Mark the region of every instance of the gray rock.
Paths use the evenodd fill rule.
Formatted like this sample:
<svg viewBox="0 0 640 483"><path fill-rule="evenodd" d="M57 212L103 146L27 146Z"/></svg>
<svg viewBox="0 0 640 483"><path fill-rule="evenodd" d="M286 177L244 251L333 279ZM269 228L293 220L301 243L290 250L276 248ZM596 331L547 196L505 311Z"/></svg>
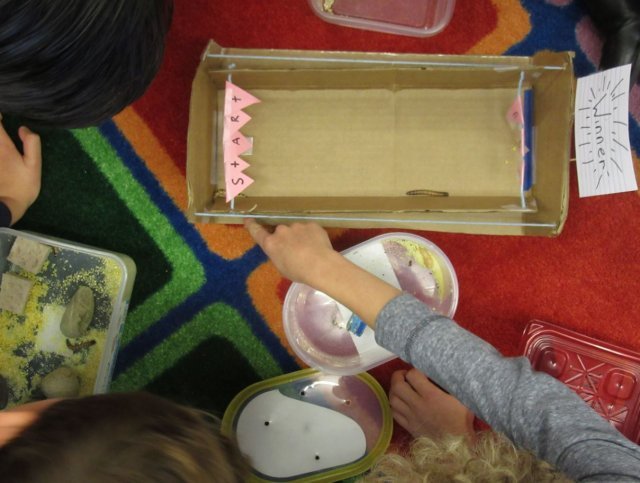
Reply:
<svg viewBox="0 0 640 483"><path fill-rule="evenodd" d="M86 334L93 318L95 302L92 290L88 287L84 286L80 286L75 293L67 306L62 318L60 326L60 330L66 337L73 338L81 337Z"/></svg>
<svg viewBox="0 0 640 483"><path fill-rule="evenodd" d="M44 395L48 398L65 398L78 396L80 389L80 379L74 370L66 366L61 366L50 373L41 380L41 389Z"/></svg>

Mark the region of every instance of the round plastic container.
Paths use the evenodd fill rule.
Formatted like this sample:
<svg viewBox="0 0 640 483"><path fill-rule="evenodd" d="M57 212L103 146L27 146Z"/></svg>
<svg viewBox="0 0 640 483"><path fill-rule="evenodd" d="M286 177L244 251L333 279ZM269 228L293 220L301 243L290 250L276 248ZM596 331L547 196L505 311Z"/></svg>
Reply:
<svg viewBox="0 0 640 483"><path fill-rule="evenodd" d="M357 336L346 330L345 326L352 313L345 307L323 293L303 284L293 283L287 293L283 308L283 323L286 336L295 353L308 365L329 374L350 375L361 373L397 357L375 343L374 332L368 327L362 336ZM376 237L341 252L345 257L369 272L419 299L434 311L450 317L454 315L458 300L458 282L453 266L445 254L435 245L427 239L409 233L390 233Z"/></svg>
<svg viewBox="0 0 640 483"><path fill-rule="evenodd" d="M421 37L426 37L434 35L442 31L450 22L455 6L455 0L309 0L310 6L318 16L327 22L343 26L394 34Z"/></svg>

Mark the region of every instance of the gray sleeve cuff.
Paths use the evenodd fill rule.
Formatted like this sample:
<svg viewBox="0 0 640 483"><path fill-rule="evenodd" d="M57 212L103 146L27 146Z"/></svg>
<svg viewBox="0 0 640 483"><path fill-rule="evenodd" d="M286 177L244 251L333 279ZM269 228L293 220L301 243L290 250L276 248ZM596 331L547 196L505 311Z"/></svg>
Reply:
<svg viewBox="0 0 640 483"><path fill-rule="evenodd" d="M402 293L387 303L381 311L376 320L375 338L378 344L397 355L404 360L411 363L411 356L414 343L418 335L428 329L428 325L439 320L451 323L451 319L434 312L430 313L429 309L421 302L411 295L406 293Z"/></svg>

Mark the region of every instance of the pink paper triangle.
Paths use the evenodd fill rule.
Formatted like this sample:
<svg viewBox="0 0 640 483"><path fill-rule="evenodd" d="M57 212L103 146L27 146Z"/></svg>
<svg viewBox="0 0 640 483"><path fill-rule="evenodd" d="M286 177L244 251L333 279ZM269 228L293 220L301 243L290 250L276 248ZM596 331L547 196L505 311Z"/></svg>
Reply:
<svg viewBox="0 0 640 483"><path fill-rule="evenodd" d="M520 125L524 124L523 106L521 96L517 96L514 100L507 113L506 117L508 122L513 123Z"/></svg>
<svg viewBox="0 0 640 483"><path fill-rule="evenodd" d="M234 172L230 172L233 170L229 170L225 173L226 189L226 201L229 202L233 199L252 184L254 180L244 173L240 171Z"/></svg>
<svg viewBox="0 0 640 483"><path fill-rule="evenodd" d="M227 140L223 139L224 149L224 154L226 160L228 156L238 156L242 154L251 149L252 143L239 131L235 133L230 135Z"/></svg>
<svg viewBox="0 0 640 483"><path fill-rule="evenodd" d="M249 106L260 102L259 99L237 86L226 80L225 91L225 108L224 110L225 116L236 114L241 110Z"/></svg>
<svg viewBox="0 0 640 483"><path fill-rule="evenodd" d="M243 171L251 166L245 161L241 158L236 156L230 156L228 160L225 158L225 169L232 172L237 171Z"/></svg>
<svg viewBox="0 0 640 483"><path fill-rule="evenodd" d="M238 131L246 124L251 120L251 117L243 111L240 111L235 114L231 114L224 117L224 132L230 136Z"/></svg>

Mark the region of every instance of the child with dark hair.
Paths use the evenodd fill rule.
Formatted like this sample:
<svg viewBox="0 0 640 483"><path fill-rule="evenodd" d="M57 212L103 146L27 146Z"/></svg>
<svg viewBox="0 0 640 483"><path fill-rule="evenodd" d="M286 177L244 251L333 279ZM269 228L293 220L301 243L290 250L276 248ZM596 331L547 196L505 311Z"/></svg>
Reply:
<svg viewBox="0 0 640 483"><path fill-rule="evenodd" d="M159 70L164 50L165 40L170 24L173 4L172 0L0 0L0 113L18 115L26 124L33 125L73 128L99 124L116 114L143 94Z"/></svg>
<svg viewBox="0 0 640 483"><path fill-rule="evenodd" d="M173 0L0 0L0 113L16 115L28 126L72 128L96 125L108 119L142 96L158 71L163 57L165 41L172 17ZM25 153L21 154L0 124L0 226L8 226L18 221L37 196L40 189L40 144L38 136L23 126L19 131Z"/></svg>

